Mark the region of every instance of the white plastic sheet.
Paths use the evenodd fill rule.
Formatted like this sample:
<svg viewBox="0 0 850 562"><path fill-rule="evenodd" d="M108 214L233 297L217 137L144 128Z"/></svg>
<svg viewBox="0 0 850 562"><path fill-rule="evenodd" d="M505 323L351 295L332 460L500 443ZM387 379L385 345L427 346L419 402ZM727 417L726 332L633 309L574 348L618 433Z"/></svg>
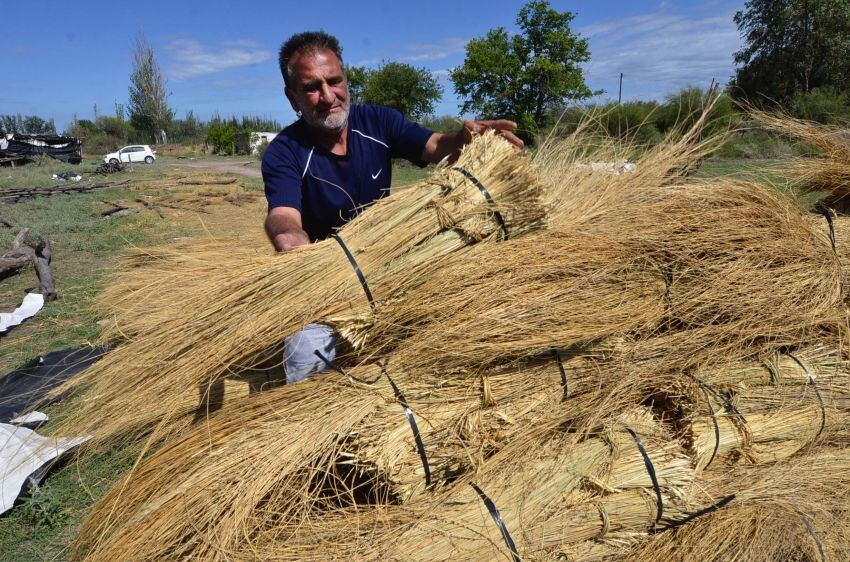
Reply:
<svg viewBox="0 0 850 562"><path fill-rule="evenodd" d="M49 463L68 451L89 440L91 436L85 436L72 439L44 437L27 428L6 424L0 424L0 515L12 508L16 499L26 487L34 486L39 483Z"/></svg>
<svg viewBox="0 0 850 562"><path fill-rule="evenodd" d="M0 313L0 333L6 332L11 328L20 324L25 320L33 316L43 308L44 304L44 296L38 293L28 293L20 306L11 313Z"/></svg>
<svg viewBox="0 0 850 562"><path fill-rule="evenodd" d="M33 411L26 414L22 415L10 420L10 423L16 425L34 425L46 422L49 418L47 414L37 411Z"/></svg>

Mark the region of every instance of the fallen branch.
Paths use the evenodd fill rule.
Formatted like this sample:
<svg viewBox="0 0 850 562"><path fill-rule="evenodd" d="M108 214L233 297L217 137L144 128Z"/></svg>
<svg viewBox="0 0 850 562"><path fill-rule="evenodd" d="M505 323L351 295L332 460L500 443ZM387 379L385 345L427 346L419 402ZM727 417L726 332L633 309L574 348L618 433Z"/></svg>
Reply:
<svg viewBox="0 0 850 562"><path fill-rule="evenodd" d="M236 178L231 178L227 179L221 179L205 180L201 179L197 180L182 180L177 182L178 185L225 185L232 184L236 182Z"/></svg>
<svg viewBox="0 0 850 562"><path fill-rule="evenodd" d="M120 182L112 182L88 184L78 184L68 185L60 184L43 188L13 188L0 191L0 197L3 203L10 204L16 203L23 199L48 196L65 193L84 193L102 189L121 186L130 183L130 179Z"/></svg>
<svg viewBox="0 0 850 562"><path fill-rule="evenodd" d="M48 239L40 235L35 248L26 244L30 228L23 228L14 239L12 248L0 257L0 278L4 278L16 273L20 269L29 263L33 264L40 283L40 293L48 300L55 300L57 295L50 265L52 250Z"/></svg>

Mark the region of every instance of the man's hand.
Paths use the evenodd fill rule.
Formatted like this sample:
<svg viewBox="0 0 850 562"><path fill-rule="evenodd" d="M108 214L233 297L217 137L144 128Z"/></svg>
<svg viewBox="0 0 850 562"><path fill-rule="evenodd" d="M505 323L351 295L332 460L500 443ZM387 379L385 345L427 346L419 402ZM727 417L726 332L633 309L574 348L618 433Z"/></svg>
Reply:
<svg viewBox="0 0 850 562"><path fill-rule="evenodd" d="M514 134L517 128L517 124L513 121L502 119L497 120L483 120L479 121L465 120L461 131L463 141L463 145L467 144L471 142L474 134L482 134L488 130L494 130L496 134L504 138L518 149L522 149L525 143Z"/></svg>
<svg viewBox="0 0 850 562"><path fill-rule="evenodd" d="M267 234L278 252L284 252L289 251L297 247L310 244L309 238L307 234L303 229L301 219L301 213L296 209L289 207L275 207L270 210L265 222L265 227Z"/></svg>
<svg viewBox="0 0 850 562"><path fill-rule="evenodd" d="M437 163L447 156L453 161L458 158L461 148L472 141L474 135L482 134L488 130L494 130L496 134L504 138L520 151L524 146L524 142L513 133L518 128L514 121L499 119L501 120L484 120L480 121L466 120L460 130L450 133L433 133L426 144L421 159L426 162Z"/></svg>

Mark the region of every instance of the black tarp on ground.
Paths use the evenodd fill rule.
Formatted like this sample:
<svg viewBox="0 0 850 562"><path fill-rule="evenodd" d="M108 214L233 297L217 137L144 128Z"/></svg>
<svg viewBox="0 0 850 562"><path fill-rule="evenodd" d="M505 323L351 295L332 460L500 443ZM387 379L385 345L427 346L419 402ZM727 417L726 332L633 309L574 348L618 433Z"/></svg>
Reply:
<svg viewBox="0 0 850 562"><path fill-rule="evenodd" d="M65 137L50 135L0 134L0 157L18 157L33 159L42 154L64 162L78 164L82 162L81 148L82 144L80 139L75 137Z"/></svg>
<svg viewBox="0 0 850 562"><path fill-rule="evenodd" d="M42 405L47 394L63 382L92 365L109 350L104 347L87 347L78 349L66 349L52 352L40 357L0 378L0 422L6 423L38 405Z"/></svg>

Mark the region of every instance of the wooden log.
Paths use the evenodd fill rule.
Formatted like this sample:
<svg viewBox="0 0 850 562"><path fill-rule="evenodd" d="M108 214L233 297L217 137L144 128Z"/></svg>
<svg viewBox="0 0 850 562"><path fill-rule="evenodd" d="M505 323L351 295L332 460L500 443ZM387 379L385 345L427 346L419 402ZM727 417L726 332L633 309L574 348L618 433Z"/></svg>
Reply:
<svg viewBox="0 0 850 562"><path fill-rule="evenodd" d="M195 180L182 180L177 182L178 185L225 185L232 184L236 182L236 178L230 178L226 179L217 179L205 180L201 179Z"/></svg>
<svg viewBox="0 0 850 562"><path fill-rule="evenodd" d="M48 300L55 300L57 296L55 285L50 265L52 257L52 248L47 238L40 235L36 247L31 247L25 243L30 231L30 228L22 228L14 240L12 249L0 256L0 279L10 276L29 263L33 263L40 285L40 293Z"/></svg>

